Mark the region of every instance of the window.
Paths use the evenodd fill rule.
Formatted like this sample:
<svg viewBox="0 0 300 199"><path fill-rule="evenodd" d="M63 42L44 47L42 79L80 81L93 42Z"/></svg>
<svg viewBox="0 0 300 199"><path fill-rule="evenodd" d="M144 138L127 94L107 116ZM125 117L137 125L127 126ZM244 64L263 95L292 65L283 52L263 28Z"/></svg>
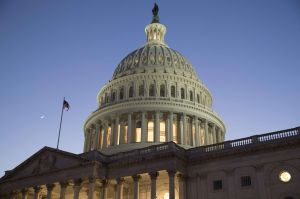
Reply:
<svg viewBox="0 0 300 199"><path fill-rule="evenodd" d="M171 86L171 97L175 97L176 91L175 90L175 86L173 86L175 85Z"/></svg>
<svg viewBox="0 0 300 199"><path fill-rule="evenodd" d="M155 96L155 88L154 84L151 84L149 87L149 96Z"/></svg>
<svg viewBox="0 0 300 199"><path fill-rule="evenodd" d="M163 85L160 85L160 97L165 97L165 85L161 84Z"/></svg>
<svg viewBox="0 0 300 199"><path fill-rule="evenodd" d="M133 97L133 86L130 86L129 91L129 96L130 98Z"/></svg>
<svg viewBox="0 0 300 199"><path fill-rule="evenodd" d="M124 97L124 88L122 88L124 87L120 88L119 98L121 101Z"/></svg>
<svg viewBox="0 0 300 199"><path fill-rule="evenodd" d="M200 103L200 96L201 95L197 94L197 103Z"/></svg>
<svg viewBox="0 0 300 199"><path fill-rule="evenodd" d="M136 123L135 134L135 142L141 142L141 121L137 121Z"/></svg>
<svg viewBox="0 0 300 199"><path fill-rule="evenodd" d="M154 140L154 122L152 121L148 121L148 139L147 137L148 142L153 142Z"/></svg>
<svg viewBox="0 0 300 199"><path fill-rule="evenodd" d="M216 190L222 190L222 180L217 180L213 181L213 189Z"/></svg>
<svg viewBox="0 0 300 199"><path fill-rule="evenodd" d="M116 100L116 92L114 90L112 93L111 100L114 101Z"/></svg>
<svg viewBox="0 0 300 199"><path fill-rule="evenodd" d="M241 179L241 186L243 187L247 186L251 186L251 177L249 176L242 176Z"/></svg>
<svg viewBox="0 0 300 199"><path fill-rule="evenodd" d="M185 99L185 92L184 88L181 88L181 99Z"/></svg>
<svg viewBox="0 0 300 199"><path fill-rule="evenodd" d="M190 101L193 101L193 93L194 92L190 91Z"/></svg>
<svg viewBox="0 0 300 199"><path fill-rule="evenodd" d="M142 84L140 85L139 86L139 96L144 96L144 85Z"/></svg>
<svg viewBox="0 0 300 199"><path fill-rule="evenodd" d="M166 126L165 121L160 121L160 142L166 142Z"/></svg>

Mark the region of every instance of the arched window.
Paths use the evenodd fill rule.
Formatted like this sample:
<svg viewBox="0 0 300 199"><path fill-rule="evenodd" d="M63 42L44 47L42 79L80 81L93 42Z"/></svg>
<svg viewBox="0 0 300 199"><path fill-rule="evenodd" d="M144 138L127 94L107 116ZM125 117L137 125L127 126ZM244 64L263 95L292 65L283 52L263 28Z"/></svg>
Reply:
<svg viewBox="0 0 300 199"><path fill-rule="evenodd" d="M201 95L197 94L197 102L200 103L200 96Z"/></svg>
<svg viewBox="0 0 300 199"><path fill-rule="evenodd" d="M155 88L154 84L151 84L149 87L149 96L155 96Z"/></svg>
<svg viewBox="0 0 300 199"><path fill-rule="evenodd" d="M117 92L113 91L111 96L111 100L113 103L116 99L116 93Z"/></svg>
<svg viewBox="0 0 300 199"><path fill-rule="evenodd" d="M193 92L191 90L189 93L190 97L190 101L193 101Z"/></svg>
<svg viewBox="0 0 300 199"><path fill-rule="evenodd" d="M171 97L175 97L176 93L174 84L172 87L171 85Z"/></svg>
<svg viewBox="0 0 300 199"><path fill-rule="evenodd" d="M181 88L181 99L185 99L185 92L184 88Z"/></svg>
<svg viewBox="0 0 300 199"><path fill-rule="evenodd" d="M124 99L124 87L120 88L119 98L120 100Z"/></svg>
<svg viewBox="0 0 300 199"><path fill-rule="evenodd" d="M133 86L130 86L129 91L129 96L130 98L133 97Z"/></svg>
<svg viewBox="0 0 300 199"><path fill-rule="evenodd" d="M109 101L109 97L108 93L105 93L105 103L108 103Z"/></svg>
<svg viewBox="0 0 300 199"><path fill-rule="evenodd" d="M160 86L160 97L165 97L165 85L163 84L161 85Z"/></svg>
<svg viewBox="0 0 300 199"><path fill-rule="evenodd" d="M140 85L139 86L139 96L144 96L144 85L142 84Z"/></svg>

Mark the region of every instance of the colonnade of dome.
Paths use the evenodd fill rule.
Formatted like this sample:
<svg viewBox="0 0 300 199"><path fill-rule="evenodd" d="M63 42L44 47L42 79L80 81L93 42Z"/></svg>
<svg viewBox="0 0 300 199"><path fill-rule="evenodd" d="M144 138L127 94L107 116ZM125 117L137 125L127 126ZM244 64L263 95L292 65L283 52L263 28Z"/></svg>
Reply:
<svg viewBox="0 0 300 199"><path fill-rule="evenodd" d="M147 35L147 43L142 47L127 55L116 68L112 78L100 91L97 97L99 108L90 115L84 125L85 139L84 151L96 150L100 150L105 153L111 153L129 150L144 147L155 144L172 141L185 148L195 147L223 142L225 138L225 125L219 117L212 109L212 97L210 92L198 78L191 64L181 54L167 46L164 42L164 36L166 32L166 28L163 24L157 23L151 23L146 27L145 31Z"/></svg>

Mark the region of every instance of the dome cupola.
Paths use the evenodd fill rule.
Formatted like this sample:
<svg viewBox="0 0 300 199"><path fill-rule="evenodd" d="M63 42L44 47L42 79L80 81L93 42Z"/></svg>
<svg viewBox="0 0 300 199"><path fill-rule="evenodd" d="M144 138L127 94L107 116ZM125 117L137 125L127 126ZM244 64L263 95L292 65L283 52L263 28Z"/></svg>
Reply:
<svg viewBox="0 0 300 199"><path fill-rule="evenodd" d="M114 72L112 79L99 91L97 98L99 105L98 109L90 114L84 125L84 131L85 139L84 152L92 150L99 150L103 153L110 154L146 147L172 141L185 148L189 148L212 144L224 141L226 129L224 124L220 117L212 110L212 96L210 92L198 77L192 65L178 52L170 48L165 44L164 37L166 33L166 27L160 23L158 13L159 9L156 3L152 11L153 15L151 23L146 26L145 30L147 37L147 42L141 47L128 54L118 65Z"/></svg>

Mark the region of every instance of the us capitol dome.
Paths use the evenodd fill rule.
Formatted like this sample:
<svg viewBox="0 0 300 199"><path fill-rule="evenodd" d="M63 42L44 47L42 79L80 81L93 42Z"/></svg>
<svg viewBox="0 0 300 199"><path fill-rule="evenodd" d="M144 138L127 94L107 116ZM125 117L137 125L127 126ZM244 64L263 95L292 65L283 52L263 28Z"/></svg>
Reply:
<svg viewBox="0 0 300 199"><path fill-rule="evenodd" d="M193 67L185 57L177 51L169 47L165 42L166 26L159 22L158 9L154 8L152 22L144 28L147 37L147 41L142 47L135 50L122 59L116 68L111 79L99 92L97 97L97 101L99 105L98 109L91 113L84 124L84 134L85 138L84 147L84 152L95 150L99 150L105 154L111 154L149 146L172 141L184 148L189 148L218 143L224 141L226 129L224 123L218 115L213 111L212 107L213 99L211 93L198 77Z"/></svg>

